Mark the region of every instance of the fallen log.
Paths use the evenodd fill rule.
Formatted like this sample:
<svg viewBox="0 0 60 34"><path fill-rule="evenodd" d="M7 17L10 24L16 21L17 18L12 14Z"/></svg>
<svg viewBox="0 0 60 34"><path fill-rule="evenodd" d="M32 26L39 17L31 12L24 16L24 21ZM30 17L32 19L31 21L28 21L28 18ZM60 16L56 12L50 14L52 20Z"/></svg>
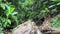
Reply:
<svg viewBox="0 0 60 34"><path fill-rule="evenodd" d="M27 21L23 23L24 24L19 25L15 28L12 30L12 34L50 34L48 33L53 34L60 34L60 28L43 28L42 30L40 26L40 28L37 26L36 25L34 22L30 21ZM42 27L43 27L43 26L42 25ZM42 31L43 31L43 32L42 33Z"/></svg>
<svg viewBox="0 0 60 34"><path fill-rule="evenodd" d="M40 30L37 30L37 27L34 22L28 21L27 21L22 24L18 26L12 30L12 34L37 34L36 30L37 31L39 32L39 34L41 33Z"/></svg>
<svg viewBox="0 0 60 34"><path fill-rule="evenodd" d="M23 24L19 25L15 28L12 30L13 31L9 33L5 32L8 34L60 34L60 28L45 28L41 29L41 27L36 26L35 22L29 21L24 22ZM43 27L43 26L42 25L42 27Z"/></svg>

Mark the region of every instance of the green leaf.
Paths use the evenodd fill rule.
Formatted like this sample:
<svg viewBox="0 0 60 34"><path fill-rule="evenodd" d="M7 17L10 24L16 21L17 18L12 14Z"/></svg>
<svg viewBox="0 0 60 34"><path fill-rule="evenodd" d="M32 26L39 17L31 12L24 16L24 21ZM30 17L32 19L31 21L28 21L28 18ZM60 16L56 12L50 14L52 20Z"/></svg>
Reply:
<svg viewBox="0 0 60 34"><path fill-rule="evenodd" d="M1 7L2 7L4 11L5 9L5 4L1 3Z"/></svg>
<svg viewBox="0 0 60 34"><path fill-rule="evenodd" d="M8 9L8 11L6 15L8 16L12 14L15 8L11 7Z"/></svg>
<svg viewBox="0 0 60 34"><path fill-rule="evenodd" d="M0 0L1 3L3 1L1 0Z"/></svg>
<svg viewBox="0 0 60 34"><path fill-rule="evenodd" d="M49 9L47 8L44 9L46 10L44 11L49 12Z"/></svg>
<svg viewBox="0 0 60 34"><path fill-rule="evenodd" d="M11 20L7 19L8 23L11 24Z"/></svg>
<svg viewBox="0 0 60 34"><path fill-rule="evenodd" d="M3 28L0 26L0 34L3 34L3 30L2 32Z"/></svg>
<svg viewBox="0 0 60 34"><path fill-rule="evenodd" d="M5 19L4 26L5 27L7 27L10 23L11 25L11 21L9 19Z"/></svg>
<svg viewBox="0 0 60 34"><path fill-rule="evenodd" d="M60 2L60 0L52 0L50 1Z"/></svg>

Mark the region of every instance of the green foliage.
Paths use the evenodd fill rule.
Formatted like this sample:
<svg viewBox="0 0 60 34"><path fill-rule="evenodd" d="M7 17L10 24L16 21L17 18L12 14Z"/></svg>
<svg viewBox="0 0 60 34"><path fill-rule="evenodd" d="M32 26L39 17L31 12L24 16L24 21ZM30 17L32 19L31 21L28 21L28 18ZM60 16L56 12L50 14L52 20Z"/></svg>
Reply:
<svg viewBox="0 0 60 34"><path fill-rule="evenodd" d="M58 0L50 0L56 2L60 2L60 0L56 1Z"/></svg>
<svg viewBox="0 0 60 34"><path fill-rule="evenodd" d="M8 18L10 14L11 15L14 10L15 9L9 6L8 5L8 4L1 3L3 4L0 5L2 10L5 10L0 12L3 12L0 17L0 20L2 24L4 22L5 25L3 26L6 26L8 22L9 23L11 24L11 22ZM6 10L6 8L7 8L7 9ZM3 14L3 15L2 16L2 14ZM5 15L7 16L4 16ZM2 17L3 17L3 18L2 19Z"/></svg>
<svg viewBox="0 0 60 34"><path fill-rule="evenodd" d="M58 15L54 18L52 18L51 22L52 20L52 27L56 28L60 28L60 14Z"/></svg>
<svg viewBox="0 0 60 34"><path fill-rule="evenodd" d="M7 6L5 7L10 7L6 9L8 9L6 14L7 16L11 15L14 10L14 8L12 7Z"/></svg>
<svg viewBox="0 0 60 34"><path fill-rule="evenodd" d="M0 17L0 22L1 28L3 26L4 27L9 26L10 23L11 25L11 21L9 19Z"/></svg>
<svg viewBox="0 0 60 34"><path fill-rule="evenodd" d="M0 34L3 34L3 30L2 32L3 28L1 26L0 29Z"/></svg>
<svg viewBox="0 0 60 34"><path fill-rule="evenodd" d="M43 18L44 16L45 18L47 13L51 14L52 18L53 17L60 13L59 10L60 12L60 7L59 9L60 5L60 0L56 1L58 0L45 0L47 1L43 0L12 0L10 3L9 0L3 1L2 3L2 0L0 0L0 26L1 24L0 28L4 28L2 29L0 31L1 31L5 28L8 27L13 28L27 20L30 20L37 21L42 18ZM57 25L53 25L53 24L58 23L59 25L60 20L56 19L57 20L53 19L52 20L52 26L57 27ZM58 27L59 27L59 26L58 25Z"/></svg>
<svg viewBox="0 0 60 34"><path fill-rule="evenodd" d="M57 14L59 14L60 12L59 11L60 11L59 6L60 6L60 0L46 0L46 1L45 0L18 0L18 1L16 0L16 1L14 0L12 2L16 9L17 12L18 12L17 18L19 21L18 21L19 23L23 23L24 21L32 19L31 20L35 20L35 21L38 21L41 17L45 17L45 14L47 14L47 13L51 14L52 17L56 16ZM17 2L16 1L17 1ZM60 21L60 20L59 21ZM54 22L54 21L53 21ZM57 21L56 21L57 22ZM54 25L53 25L54 26Z"/></svg>
<svg viewBox="0 0 60 34"><path fill-rule="evenodd" d="M9 19L10 17L8 16L11 16L14 11L15 8L9 3L7 2L8 3L3 3L2 0L0 0L1 4L0 2L0 34L1 34L3 29L10 26L12 22L11 23L11 19Z"/></svg>
<svg viewBox="0 0 60 34"><path fill-rule="evenodd" d="M47 7L44 6L46 5L42 3L41 5L41 2L43 1L37 0L38 1L34 0L25 0L24 2L21 0L20 1L18 0L18 4L16 1L12 1L16 3L13 3L17 10L15 11L18 11L20 17L17 17L21 20L24 19L23 21L26 20L33 19L31 20L35 19L39 19L39 18L44 16L46 12L47 14L49 11ZM41 7L42 5L42 9ZM36 3L36 4L35 5L35 3ZM17 16L18 16L18 15L17 14ZM22 17L22 18L21 19L21 17ZM22 21L20 21L20 22L21 22Z"/></svg>

